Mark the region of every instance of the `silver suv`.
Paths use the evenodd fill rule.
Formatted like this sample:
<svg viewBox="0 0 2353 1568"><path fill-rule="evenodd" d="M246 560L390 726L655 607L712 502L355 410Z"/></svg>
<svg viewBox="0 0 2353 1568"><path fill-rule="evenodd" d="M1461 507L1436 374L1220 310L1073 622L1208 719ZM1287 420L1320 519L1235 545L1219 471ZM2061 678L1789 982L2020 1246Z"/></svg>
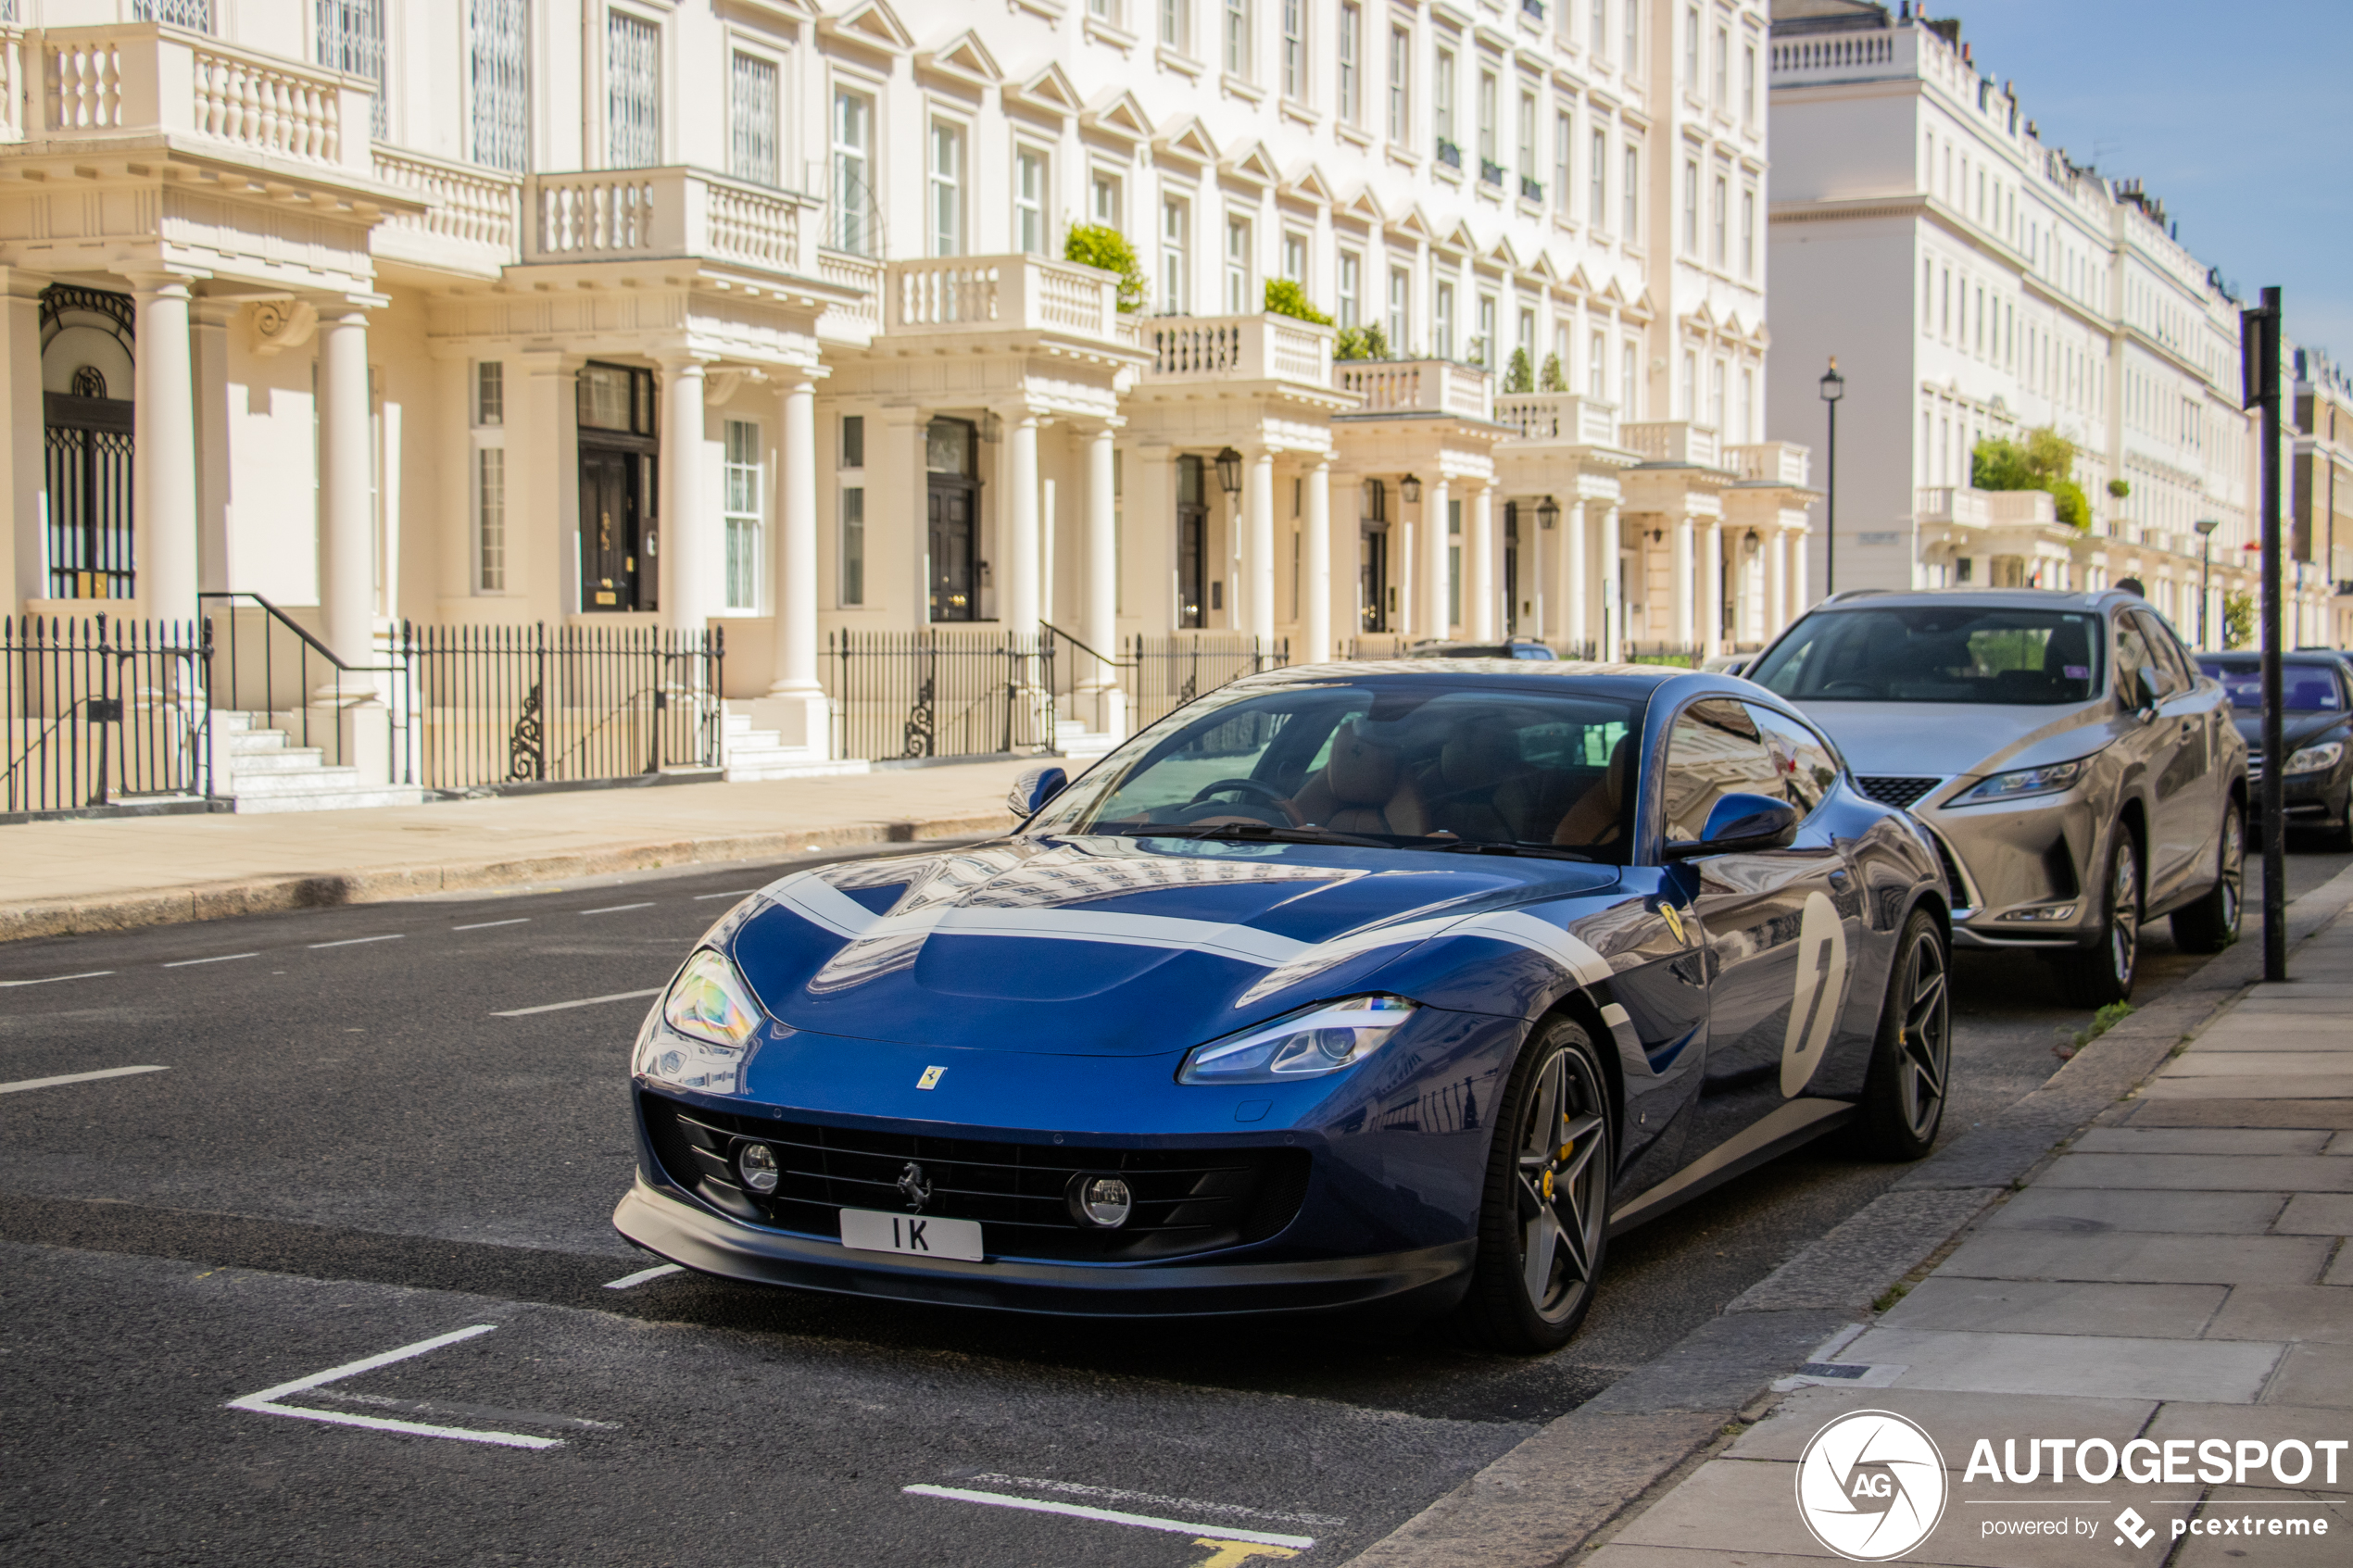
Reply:
<svg viewBox="0 0 2353 1568"><path fill-rule="evenodd" d="M1953 893L1955 946L2040 951L2055 963L2070 1003L2093 1008L2130 997L2143 920L2170 913L2176 942L2189 951L2214 952L2234 938L2240 927L2247 761L2222 685L2201 671L2162 618L2133 594L2014 590L1864 591L1837 594L1800 619L1750 666L1750 678L1801 708L1835 739L1866 794L1913 812L1941 847Z"/></svg>

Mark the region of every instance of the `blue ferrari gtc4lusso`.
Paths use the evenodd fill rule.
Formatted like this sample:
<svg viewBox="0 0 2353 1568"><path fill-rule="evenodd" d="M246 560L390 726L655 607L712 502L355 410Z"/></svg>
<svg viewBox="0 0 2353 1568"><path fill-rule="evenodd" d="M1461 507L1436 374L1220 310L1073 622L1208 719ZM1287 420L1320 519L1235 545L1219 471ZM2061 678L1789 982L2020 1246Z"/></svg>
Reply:
<svg viewBox="0 0 2353 1568"><path fill-rule="evenodd" d="M1763 689L1733 678L1656 667L1417 660L1292 668L1243 679L1173 712L1066 785L1061 769L1036 769L1014 791L1023 826L1000 841L803 869L750 896L702 937L641 1028L633 1056L639 1174L614 1216L622 1235L661 1256L716 1276L878 1297L1068 1314L1193 1315L1362 1307L1455 1313L1497 1348L1539 1352L1565 1342L1590 1305L1609 1236L1842 1123L1880 1158L1919 1158L1938 1132L1948 1073L1947 893L1933 848L1906 816L1861 796L1821 733Z"/></svg>

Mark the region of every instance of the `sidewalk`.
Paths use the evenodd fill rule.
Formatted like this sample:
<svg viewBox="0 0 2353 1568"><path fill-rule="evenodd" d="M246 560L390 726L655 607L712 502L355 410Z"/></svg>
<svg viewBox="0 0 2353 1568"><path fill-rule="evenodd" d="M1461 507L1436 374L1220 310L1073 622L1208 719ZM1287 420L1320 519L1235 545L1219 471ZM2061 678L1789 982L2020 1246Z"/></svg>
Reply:
<svg viewBox="0 0 2353 1568"><path fill-rule="evenodd" d="M1886 1310L1829 1337L1765 1415L1575 1561L1599 1568L1765 1567L1840 1561L1801 1515L1800 1496L1826 1536L1864 1557L1919 1533L1908 1521L1939 1489L1903 1456L1922 1449L1895 1424L1868 1418L1830 1429L1848 1411L1889 1411L1931 1436L1944 1472L1941 1524L1900 1555L1908 1563L2014 1565L2121 1560L2178 1567L2353 1562L2353 1256L2344 1249L2353 1228L2353 919L2337 918L2295 952L2288 985L2255 985L1964 1234L1957 1247Z"/></svg>
<svg viewBox="0 0 2353 1568"><path fill-rule="evenodd" d="M549 793L414 806L298 813L157 816L27 823L0 827L0 940L209 919L297 907L364 902L673 865L775 859L818 847L910 841L1002 830L1012 824L1004 797L1025 761L881 770L865 774L743 784L700 784Z"/></svg>

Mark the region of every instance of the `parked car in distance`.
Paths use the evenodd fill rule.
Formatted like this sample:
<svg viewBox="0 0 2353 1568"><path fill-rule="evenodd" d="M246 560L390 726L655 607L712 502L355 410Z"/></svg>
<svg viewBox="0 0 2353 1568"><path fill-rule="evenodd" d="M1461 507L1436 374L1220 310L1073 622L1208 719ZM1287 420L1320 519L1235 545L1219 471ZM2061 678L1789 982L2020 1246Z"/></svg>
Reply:
<svg viewBox="0 0 2353 1568"><path fill-rule="evenodd" d="M2131 995L2143 922L2170 913L2176 942L2192 952L2219 951L2239 930L2247 792L2246 751L2221 682L2199 670L2169 626L2144 600L2129 593L1948 589L1907 592L1856 591L1834 596L1799 620L1749 666L1749 678L1798 707L1833 736L1868 795L1913 811L1943 848L1953 894L1955 946L2040 952L2054 963L2071 1004L2094 1008Z"/></svg>
<svg viewBox="0 0 2353 1568"><path fill-rule="evenodd" d="M1698 668L1705 672L1732 675L1740 675L1752 659L1752 654L1713 656L1702 661Z"/></svg>
<svg viewBox="0 0 2353 1568"><path fill-rule="evenodd" d="M1558 657L1550 646L1535 639L1515 637L1497 640L1427 641L1412 645L1404 650L1403 657L1416 659L1504 659L1540 660L1554 660Z"/></svg>
<svg viewBox="0 0 2353 1568"><path fill-rule="evenodd" d="M2283 740L2287 755L2282 781L2285 821L2291 830L2309 829L2323 833L2326 848L2353 851L2353 674L2342 655L2331 650L2300 650L2282 655ZM2254 790L2268 760L2261 755L2261 656L2251 651L2196 656L2202 671L2221 682L2234 709L2235 725L2247 748L2250 790ZM2249 820L2257 820L2260 807L2259 795L2249 795Z"/></svg>

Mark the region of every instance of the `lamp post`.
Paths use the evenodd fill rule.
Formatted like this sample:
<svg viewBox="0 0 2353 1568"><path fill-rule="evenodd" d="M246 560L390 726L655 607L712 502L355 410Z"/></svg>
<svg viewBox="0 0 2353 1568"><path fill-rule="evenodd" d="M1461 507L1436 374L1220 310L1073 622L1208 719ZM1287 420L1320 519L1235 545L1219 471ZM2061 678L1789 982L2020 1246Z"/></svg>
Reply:
<svg viewBox="0 0 2353 1568"><path fill-rule="evenodd" d="M2204 519L2195 522L2193 526L2201 538L2201 596L2198 629L2200 650L2208 650L2210 646L2208 633L2208 604L2210 594L2210 555L2211 536L2220 527L2220 519Z"/></svg>
<svg viewBox="0 0 2353 1568"><path fill-rule="evenodd" d="M1400 483L1401 498L1407 504L1419 504L1422 493L1422 483L1416 474L1408 472Z"/></svg>
<svg viewBox="0 0 2353 1568"><path fill-rule="evenodd" d="M1540 530L1550 531L1554 529L1559 520L1561 509L1554 497L1548 494L1539 502L1536 510Z"/></svg>
<svg viewBox="0 0 2353 1568"><path fill-rule="evenodd" d="M2261 787L2264 880L2263 976L2271 983L2287 979L2284 915L2284 752L2282 726L2282 596L2280 457L2282 413L2279 381L2282 301L2279 288L2265 287L2259 307L2242 309L2242 364L2243 407L2261 408L2260 495L2261 594L2262 749L2266 761Z"/></svg>
<svg viewBox="0 0 2353 1568"><path fill-rule="evenodd" d="M1836 358L1831 356L1827 372L1819 381L1820 396L1827 406L1828 420L1828 440L1826 457L1826 551L1825 598L1835 593L1836 408L1843 394L1845 383L1837 368Z"/></svg>
<svg viewBox="0 0 2353 1568"><path fill-rule="evenodd" d="M1229 446L1221 450L1214 460L1220 486L1230 502L1239 493L1241 487L1241 454Z"/></svg>

